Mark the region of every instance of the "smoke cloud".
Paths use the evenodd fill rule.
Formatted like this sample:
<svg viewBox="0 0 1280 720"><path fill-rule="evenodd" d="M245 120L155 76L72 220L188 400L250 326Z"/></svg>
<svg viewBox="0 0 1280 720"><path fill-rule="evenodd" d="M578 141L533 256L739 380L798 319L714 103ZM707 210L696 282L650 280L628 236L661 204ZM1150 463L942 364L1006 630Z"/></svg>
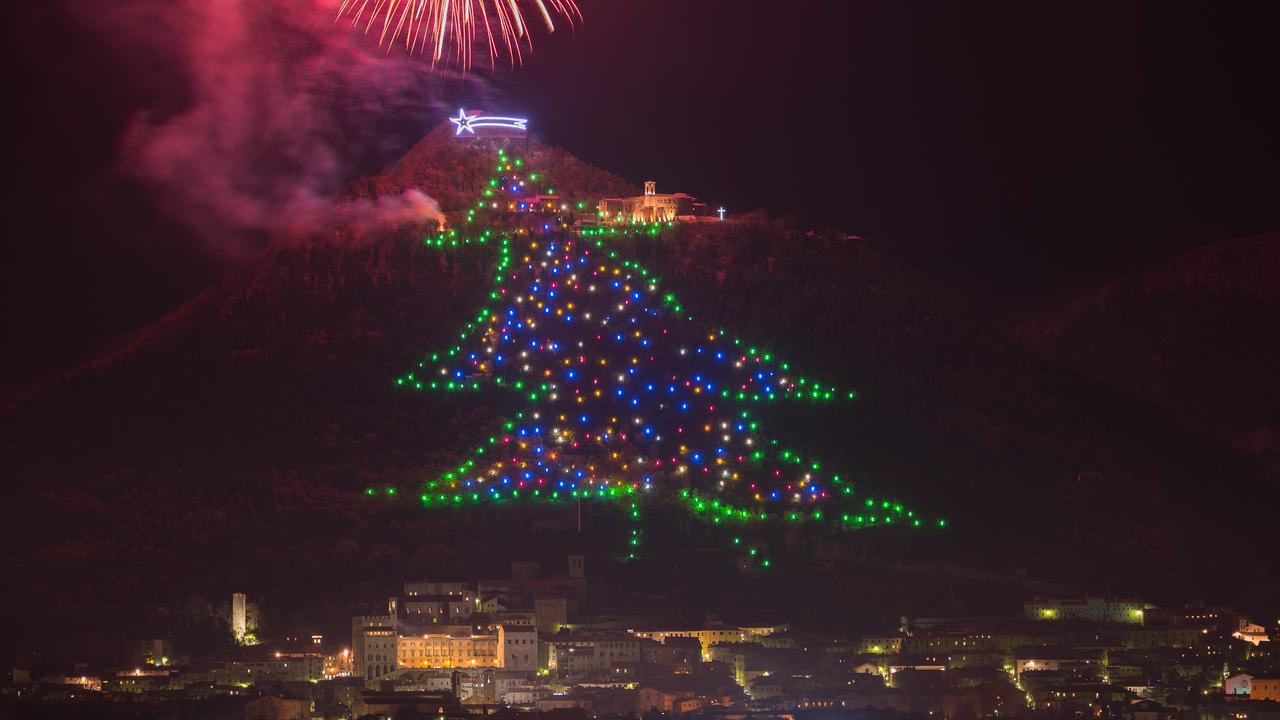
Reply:
<svg viewBox="0 0 1280 720"><path fill-rule="evenodd" d="M372 201L334 200L335 194L354 178L375 172L400 155L452 106L449 95L483 100L488 88L477 78L431 72L422 61L378 49L377 41L336 22L336 0L66 0L77 16L119 54L128 71L141 79L146 104L137 108L120 142L123 171L154 189L158 207L187 226L216 253L232 260L256 253L270 238L313 232L336 223L349 223L358 234L407 223L430 223L442 219L436 202L417 190Z"/></svg>

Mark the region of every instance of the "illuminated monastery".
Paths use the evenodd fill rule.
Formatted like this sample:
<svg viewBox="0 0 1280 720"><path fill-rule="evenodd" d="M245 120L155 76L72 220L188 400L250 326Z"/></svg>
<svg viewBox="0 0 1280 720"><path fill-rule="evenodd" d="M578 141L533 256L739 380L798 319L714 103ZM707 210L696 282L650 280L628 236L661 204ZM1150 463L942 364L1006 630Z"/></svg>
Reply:
<svg viewBox="0 0 1280 720"><path fill-rule="evenodd" d="M644 194L640 196L617 198L605 198L600 201L598 208L600 219L606 223L643 223L685 221L697 221L705 219L717 219L713 216L708 216L706 204L685 193L663 194L656 193L656 181L645 181L644 186Z"/></svg>

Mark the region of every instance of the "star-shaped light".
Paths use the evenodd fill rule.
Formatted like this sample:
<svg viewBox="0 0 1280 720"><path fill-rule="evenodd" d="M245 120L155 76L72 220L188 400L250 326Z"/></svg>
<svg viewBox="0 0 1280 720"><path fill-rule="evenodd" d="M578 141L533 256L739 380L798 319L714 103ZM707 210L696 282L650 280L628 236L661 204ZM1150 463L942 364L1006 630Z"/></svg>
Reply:
<svg viewBox="0 0 1280 720"><path fill-rule="evenodd" d="M473 135L476 134L472 125L472 117L467 115L465 109L459 109L459 115L455 118L450 118L450 121L456 126L455 136L462 135L464 131Z"/></svg>

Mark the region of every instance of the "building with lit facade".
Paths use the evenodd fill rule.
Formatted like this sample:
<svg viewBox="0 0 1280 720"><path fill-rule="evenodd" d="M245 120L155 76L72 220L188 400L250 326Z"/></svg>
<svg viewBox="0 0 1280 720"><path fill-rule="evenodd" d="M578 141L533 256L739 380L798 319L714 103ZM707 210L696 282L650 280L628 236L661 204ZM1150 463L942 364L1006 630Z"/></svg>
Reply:
<svg viewBox="0 0 1280 720"><path fill-rule="evenodd" d="M426 669L474 667L499 667L498 635L491 634L455 636L450 634L428 633L420 635L398 637L397 657L398 667Z"/></svg>
<svg viewBox="0 0 1280 720"><path fill-rule="evenodd" d="M1109 599L1093 597L1082 598L1035 598L1024 603L1024 616L1029 619L1038 620L1079 620L1106 623L1142 624L1149 605L1137 599Z"/></svg>
<svg viewBox="0 0 1280 720"><path fill-rule="evenodd" d="M598 216L604 223L639 223L672 222L683 217L693 218L706 207L692 196L684 193L664 194L656 194L656 181L645 181L644 186L644 194L640 196L602 199L598 206Z"/></svg>
<svg viewBox="0 0 1280 720"><path fill-rule="evenodd" d="M668 638L678 637L698 639L704 658L709 658L709 648L716 643L729 643L746 642L784 631L788 626L781 625L777 626L697 628L693 629L632 631L636 637L651 639L665 643Z"/></svg>
<svg viewBox="0 0 1280 720"><path fill-rule="evenodd" d="M389 597L385 614L352 617L351 675L367 682L407 670L488 669L522 673L536 673L539 665L538 629L554 632L562 627L586 590L585 562L582 554L570 554L565 574L539 578L539 564L524 560L512 563L512 578L478 581L475 586L460 582L421 581L404 583L404 598ZM490 614L492 624L482 628L471 623L476 612Z"/></svg>
<svg viewBox="0 0 1280 720"><path fill-rule="evenodd" d="M399 634L396 640L396 666L401 668L424 669L474 668L496 668L532 672L537 669L538 647L536 631L531 627L509 628L499 625L494 633L447 633Z"/></svg>
<svg viewBox="0 0 1280 720"><path fill-rule="evenodd" d="M1250 680L1250 691L1249 695L1251 700L1263 700L1280 701L1280 677L1271 676L1273 677L1255 677Z"/></svg>

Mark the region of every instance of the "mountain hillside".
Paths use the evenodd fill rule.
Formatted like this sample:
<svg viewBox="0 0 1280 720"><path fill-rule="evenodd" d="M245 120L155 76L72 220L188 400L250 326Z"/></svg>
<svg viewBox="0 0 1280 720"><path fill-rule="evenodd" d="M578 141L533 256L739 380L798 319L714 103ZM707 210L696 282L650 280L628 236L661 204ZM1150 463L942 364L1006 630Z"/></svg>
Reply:
<svg viewBox="0 0 1280 720"><path fill-rule="evenodd" d="M352 184L347 191L355 195L374 197L385 194L398 195L409 189L420 189L435 198L446 212L455 212L470 207L492 173L492 156L474 151L473 146L454 137L451 125L446 124L433 129L403 157L377 176ZM639 194L639 188L613 174L585 163L560 149L532 140L515 147L529 164L557 184L558 194L573 197L629 196Z"/></svg>
<svg viewBox="0 0 1280 720"><path fill-rule="evenodd" d="M1109 386L1159 404L1191 428L1229 444L1267 466L1274 477L1280 478L1280 384L1274 380L1280 357L1280 234L1265 234L1225 241L1198 248L1161 264L1070 295L1024 314L1017 322L1017 334L1046 359L1078 371Z"/></svg>
<svg viewBox="0 0 1280 720"><path fill-rule="evenodd" d="M426 513L409 499L421 481L451 464L514 405L502 394L420 395L395 387L393 379L427 351L443 346L483 298L494 257L491 245L435 250L411 229L350 243L340 228L304 242L278 243L250 264L104 355L2 408L0 460L8 496L0 515L5 550L2 574L25 589L7 596L8 610L29 619L23 633L75 632L110 611L124 627L148 627L189 596L220 597L231 587L248 587L286 607L323 598L372 597L408 573L458 573L506 533L527 533L527 524L506 529L490 517ZM1249 603L1272 588L1256 580L1259 561L1226 550L1264 538L1265 528L1244 526L1229 538L1214 534L1233 507L1203 503L1207 478L1246 491L1265 504L1275 491L1234 448L1176 422L1161 406L1047 361L1001 333L958 294L899 264L865 240L831 232L813 232L757 214L730 222L677 226L656 237L620 239L613 248L650 266L702 322L728 328L787 357L805 373L860 390L859 401L821 409L776 407L768 420L797 448L848 470L855 483L954 521L942 541L908 541L891 533L867 533L863 551L888 563L943 562L1011 578L1021 573L1086 589L1136 592L1180 602L1192 588L1211 588L1222 601ZM453 210L466 206L488 171L489 156L436 130L382 175L352 184L352 195L419 188ZM630 192L626 182L531 140L525 156L568 198ZM402 488L405 502L367 498L365 488ZM918 600L923 614L943 612L939 593Z"/></svg>

